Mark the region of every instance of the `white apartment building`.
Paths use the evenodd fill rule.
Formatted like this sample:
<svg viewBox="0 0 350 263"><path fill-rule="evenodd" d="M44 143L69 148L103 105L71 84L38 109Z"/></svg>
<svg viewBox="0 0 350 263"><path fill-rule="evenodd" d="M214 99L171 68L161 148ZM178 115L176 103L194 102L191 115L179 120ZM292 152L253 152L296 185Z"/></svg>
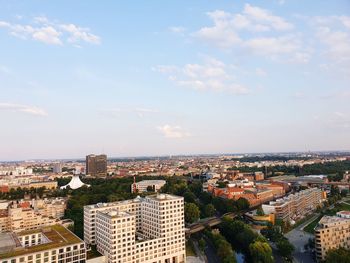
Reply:
<svg viewBox="0 0 350 263"><path fill-rule="evenodd" d="M185 245L184 210L184 198L167 194L157 194L159 195L148 196L144 198L139 197L132 200L112 203L84 206L84 239L87 244L96 244L99 252L106 257L108 263L185 263L186 258Z"/></svg>
<svg viewBox="0 0 350 263"><path fill-rule="evenodd" d="M0 263L64 263L68 262L73 263L86 263L86 252L85 243L79 238L63 226L57 225L48 227L29 231L25 231L18 233L8 232L0 234Z"/></svg>
<svg viewBox="0 0 350 263"><path fill-rule="evenodd" d="M150 187L151 187L153 192L158 192L166 183L166 181L164 180L144 180L139 182L131 184L131 192L142 193L142 192L146 192L148 191L147 188Z"/></svg>
<svg viewBox="0 0 350 263"><path fill-rule="evenodd" d="M276 215L276 217L285 221L292 221L297 220L303 217L309 213L313 211L319 206L320 206L325 199L322 190L318 188L311 188L299 192L294 194L291 194L285 197L278 199L275 201L270 201L268 205L263 204L262 208L265 214L270 214L272 213Z"/></svg>

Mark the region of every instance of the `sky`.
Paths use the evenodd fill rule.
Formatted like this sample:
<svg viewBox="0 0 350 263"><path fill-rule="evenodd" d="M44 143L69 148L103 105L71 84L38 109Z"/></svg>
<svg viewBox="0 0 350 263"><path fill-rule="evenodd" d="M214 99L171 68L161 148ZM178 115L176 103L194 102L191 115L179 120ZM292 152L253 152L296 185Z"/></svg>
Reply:
<svg viewBox="0 0 350 263"><path fill-rule="evenodd" d="M104 153L113 157L189 154L201 154L335 150L350 150L350 2L346 0L319 0L309 1L297 0L243 1L178 0L174 1L89 1L0 1L0 160L15 160L51 158L81 158L90 153Z"/></svg>

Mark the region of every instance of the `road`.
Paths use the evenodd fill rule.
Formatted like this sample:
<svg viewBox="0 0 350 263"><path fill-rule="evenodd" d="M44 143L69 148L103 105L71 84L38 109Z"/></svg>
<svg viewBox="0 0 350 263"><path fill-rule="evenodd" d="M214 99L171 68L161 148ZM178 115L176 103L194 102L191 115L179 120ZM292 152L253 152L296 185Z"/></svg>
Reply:
<svg viewBox="0 0 350 263"><path fill-rule="evenodd" d="M292 230L286 234L285 235L291 243L295 246L295 250L293 254L294 262L299 263L313 263L314 261L312 255L310 251L305 251L304 246L304 245L308 243L309 239L309 238L313 238L314 236L304 231L303 230L305 226L306 226L314 220L319 216L319 214L315 214L314 216L296 228Z"/></svg>

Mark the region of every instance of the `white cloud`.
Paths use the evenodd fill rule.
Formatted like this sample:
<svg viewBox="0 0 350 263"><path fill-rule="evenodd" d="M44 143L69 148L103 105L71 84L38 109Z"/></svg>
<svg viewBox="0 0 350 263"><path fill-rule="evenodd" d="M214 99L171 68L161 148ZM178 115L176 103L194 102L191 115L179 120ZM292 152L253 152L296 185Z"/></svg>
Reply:
<svg viewBox="0 0 350 263"><path fill-rule="evenodd" d="M174 33L181 34L185 32L186 30L186 28L179 26L171 26L173 27L169 27L169 30Z"/></svg>
<svg viewBox="0 0 350 263"><path fill-rule="evenodd" d="M294 28L294 26L281 17L273 15L268 10L247 4L246 3L244 9L243 13L249 17L252 20L256 22L265 24L265 26L268 26L274 29L279 31L290 30Z"/></svg>
<svg viewBox="0 0 350 263"><path fill-rule="evenodd" d="M256 68L256 70L255 71L257 76L263 77L267 76L267 75L266 71L260 68Z"/></svg>
<svg viewBox="0 0 350 263"><path fill-rule="evenodd" d="M100 110L101 113L108 116L115 117L119 117L123 114L135 114L139 117L141 118L145 117L145 115L157 113L159 112L158 110L147 108L138 108L138 107L133 109L123 108L114 108L104 109Z"/></svg>
<svg viewBox="0 0 350 263"><path fill-rule="evenodd" d="M251 39L246 41L245 46L251 50L253 52L262 55L269 56L279 54L288 54L296 52L300 47L300 46L297 39L292 35L288 35L290 36L272 37L259 37Z"/></svg>
<svg viewBox="0 0 350 263"><path fill-rule="evenodd" d="M82 28L77 26L73 24L63 24L59 27L63 30L70 33L71 34L68 38L68 41L74 43L81 41L83 41L94 44L100 44L100 37L97 36L88 32L91 31L87 28Z"/></svg>
<svg viewBox="0 0 350 263"><path fill-rule="evenodd" d="M11 75L12 74L12 70L9 68L5 66L1 65L0 66L0 73L6 74L7 75Z"/></svg>
<svg viewBox="0 0 350 263"><path fill-rule="evenodd" d="M152 68L155 71L157 71L167 75L169 79L177 84L177 85L194 89L199 90L207 90L221 92L226 92L234 94L245 94L250 93L248 89L242 85L238 84L235 80L234 72L231 65L227 65L220 61L213 58L208 58L208 56L203 64L187 64L182 67L160 65Z"/></svg>
<svg viewBox="0 0 350 263"><path fill-rule="evenodd" d="M32 115L42 116L46 116L48 115L46 111L43 109L33 106L23 105L19 104L7 103L0 103L0 111L5 111L20 112Z"/></svg>
<svg viewBox="0 0 350 263"><path fill-rule="evenodd" d="M208 17L212 20L213 26L206 26L201 28L192 35L214 45L224 49L238 49L238 52L243 51L271 58L275 58L282 57L284 61L288 61L298 63L307 63L310 58L310 52L304 51L300 35L295 33L289 32L296 28L293 24L287 21L282 17L273 14L268 10L248 4L245 5L241 13L231 13L221 10L217 10L207 13Z"/></svg>
<svg viewBox="0 0 350 263"><path fill-rule="evenodd" d="M327 52L331 59L332 59L337 62L349 62L350 60L350 32L342 31L337 31L333 30L328 27L319 27L317 35L321 42L326 45L327 49Z"/></svg>
<svg viewBox="0 0 350 263"><path fill-rule="evenodd" d="M77 43L85 42L93 44L100 44L101 40L98 36L91 33L89 28L85 28L72 24L62 24L56 21L50 21L47 17L43 16L34 17L34 22L29 24L16 24L5 21L0 21L0 28L4 28L7 29L10 35L20 38L24 40L31 39L47 44L54 45L63 45L65 42L74 44L74 46L77 46Z"/></svg>
<svg viewBox="0 0 350 263"><path fill-rule="evenodd" d="M178 138L176 139L185 138L191 136L191 134L183 129L179 126L173 126L166 124L167 125L159 126L156 128L162 133L165 138Z"/></svg>
<svg viewBox="0 0 350 263"><path fill-rule="evenodd" d="M54 28L50 26L46 26L48 27L43 27L33 33L32 34L33 39L43 42L47 44L60 45L62 45L62 40L61 42L60 37L61 33L59 32Z"/></svg>

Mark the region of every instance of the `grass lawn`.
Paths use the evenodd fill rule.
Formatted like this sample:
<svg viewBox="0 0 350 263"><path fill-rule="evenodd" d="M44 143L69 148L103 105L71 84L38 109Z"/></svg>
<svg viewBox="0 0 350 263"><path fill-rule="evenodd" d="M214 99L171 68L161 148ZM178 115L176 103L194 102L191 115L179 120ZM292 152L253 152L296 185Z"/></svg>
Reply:
<svg viewBox="0 0 350 263"><path fill-rule="evenodd" d="M327 209L324 214L327 215L332 216L336 215L337 212L342 211L350 211L350 205L343 203L339 203L335 205L335 208L331 209ZM314 234L314 228L322 217L324 215L320 215L319 217L314 220L304 228L304 232L305 231L309 233Z"/></svg>
<svg viewBox="0 0 350 263"><path fill-rule="evenodd" d="M197 256L194 250L193 244L191 240L190 240L186 242L186 256Z"/></svg>
<svg viewBox="0 0 350 263"><path fill-rule="evenodd" d="M303 230L309 233L314 234L314 229L317 224L323 216L324 215L321 215L318 217L306 226L305 226Z"/></svg>
<svg viewBox="0 0 350 263"><path fill-rule="evenodd" d="M350 205L344 203L340 203L336 205L337 210L342 211L342 210L349 211L350 211Z"/></svg>

